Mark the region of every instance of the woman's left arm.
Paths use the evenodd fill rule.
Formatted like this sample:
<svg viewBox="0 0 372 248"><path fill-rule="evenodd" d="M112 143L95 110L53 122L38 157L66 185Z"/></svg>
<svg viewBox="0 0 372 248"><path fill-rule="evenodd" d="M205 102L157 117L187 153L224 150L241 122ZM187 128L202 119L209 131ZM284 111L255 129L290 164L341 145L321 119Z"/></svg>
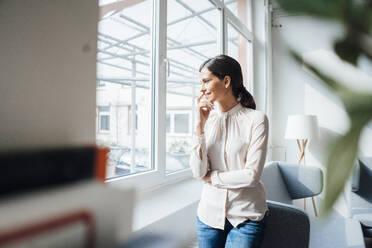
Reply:
<svg viewBox="0 0 372 248"><path fill-rule="evenodd" d="M217 187L221 188L234 189L248 187L256 187L259 182L265 162L267 149L268 137L268 120L265 114L262 113L257 119L256 124L253 130L251 143L247 153L245 168L241 170L229 171L226 172L212 171L210 176L211 180L211 184Z"/></svg>

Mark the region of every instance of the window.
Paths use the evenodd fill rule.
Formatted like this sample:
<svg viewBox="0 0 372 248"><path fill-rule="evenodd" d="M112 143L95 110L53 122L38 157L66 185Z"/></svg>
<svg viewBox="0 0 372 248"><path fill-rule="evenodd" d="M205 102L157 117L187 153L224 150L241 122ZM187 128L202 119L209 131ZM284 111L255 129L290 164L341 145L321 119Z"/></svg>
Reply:
<svg viewBox="0 0 372 248"><path fill-rule="evenodd" d="M189 114L177 114L173 115L175 116L174 127L175 125L174 132L177 133L189 133Z"/></svg>
<svg viewBox="0 0 372 248"><path fill-rule="evenodd" d="M98 107L98 116L99 122L98 126L99 132L108 132L110 129L110 107L108 106L102 106Z"/></svg>
<svg viewBox="0 0 372 248"><path fill-rule="evenodd" d="M186 111L188 112L182 111L168 111L166 115L166 131L168 136L190 136L191 134L191 111Z"/></svg>
<svg viewBox="0 0 372 248"><path fill-rule="evenodd" d="M236 0L225 1L227 0L224 1L226 7L235 15L238 16L238 2L244 2L246 1Z"/></svg>
<svg viewBox="0 0 372 248"><path fill-rule="evenodd" d="M137 174L141 172L153 170L151 159L151 146L152 140L148 138L153 136L152 129L152 96L153 82L151 75L153 61L151 56L152 46L152 0L144 0L129 4L123 5L123 1L114 2L100 1L100 18L98 28L97 79L99 83L97 89L97 105L110 104L111 112L109 123L110 127L105 134L97 133L97 143L109 147L110 151L108 166L108 178ZM102 117L101 123L107 123L107 117ZM101 87L104 83L105 87Z"/></svg>
<svg viewBox="0 0 372 248"><path fill-rule="evenodd" d="M128 125L127 133L129 134L131 131L131 122L132 124L131 117L131 106L128 106L128 116L127 118L128 122L127 127ZM138 128L138 115L136 112L135 119L135 129L137 132Z"/></svg>
<svg viewBox="0 0 372 248"><path fill-rule="evenodd" d="M252 56L252 44L232 25L229 22L227 28L228 41L227 54L232 57L236 59L240 64L242 68L243 80L244 84L248 91L252 92L253 76L252 63L253 65Z"/></svg>
<svg viewBox="0 0 372 248"><path fill-rule="evenodd" d="M217 43L219 16L219 11L213 4L208 1L188 1L168 0L168 10L172 10L167 12L167 55L168 69L166 77L167 81L166 86L167 109L185 109L193 106L195 98L199 96L200 92L199 74L198 69L202 62L209 58L218 55L218 50ZM191 111L189 113L185 112L170 112L170 116L167 116L167 128L170 124L170 132L167 132L166 138L167 150L166 149L167 156L174 156L173 158L166 161L166 168L168 173L175 172L189 167L188 160L192 142L192 118Z"/></svg>
<svg viewBox="0 0 372 248"><path fill-rule="evenodd" d="M100 118L100 130L103 131L109 131L109 127L110 123L109 115L101 115Z"/></svg>
<svg viewBox="0 0 372 248"><path fill-rule="evenodd" d="M188 165L189 157L189 147L190 145L189 138L191 135L191 124L192 126L191 117L191 111L174 110L167 112L167 135L166 162L167 164L166 169L166 173L168 174L172 173L189 168L189 163Z"/></svg>
<svg viewBox="0 0 372 248"><path fill-rule="evenodd" d="M237 7L247 0L232 0L228 1L218 0L140 0L129 3L122 1L100 0L100 17L98 30L97 81L97 106L110 106L109 112L99 111L99 127L97 133L97 144L105 145L110 148L108 168L108 177L112 183L135 185L142 188L191 175L188 162L192 141L192 134L195 124L195 99L200 95L199 66L207 59L222 53L230 54L242 62L240 46L240 35L245 38L245 42L251 41L252 35L248 29L238 18ZM251 54L247 53L242 56L247 59Z"/></svg>
<svg viewBox="0 0 372 248"><path fill-rule="evenodd" d="M171 131L171 114L167 113L166 116L166 133L170 133Z"/></svg>
<svg viewBox="0 0 372 248"><path fill-rule="evenodd" d="M105 83L100 80L97 80L97 88L101 87L105 87Z"/></svg>

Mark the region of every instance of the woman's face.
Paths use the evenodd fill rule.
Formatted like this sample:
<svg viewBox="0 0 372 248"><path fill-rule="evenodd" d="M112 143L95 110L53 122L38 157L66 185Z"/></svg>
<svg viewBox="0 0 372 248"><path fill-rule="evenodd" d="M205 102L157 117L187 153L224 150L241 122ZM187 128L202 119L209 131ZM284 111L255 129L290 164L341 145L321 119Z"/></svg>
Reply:
<svg viewBox="0 0 372 248"><path fill-rule="evenodd" d="M228 90L224 81L225 80L220 80L218 77L213 74L205 67L201 70L200 75L200 79L202 84L201 91L201 92L205 94L206 99L211 102L217 101L217 102L225 96Z"/></svg>

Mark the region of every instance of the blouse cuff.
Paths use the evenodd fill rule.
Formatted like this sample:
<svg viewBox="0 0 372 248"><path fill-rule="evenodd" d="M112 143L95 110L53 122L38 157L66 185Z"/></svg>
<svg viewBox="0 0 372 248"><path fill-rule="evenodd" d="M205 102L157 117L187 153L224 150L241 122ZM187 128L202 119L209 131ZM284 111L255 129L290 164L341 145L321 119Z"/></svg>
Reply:
<svg viewBox="0 0 372 248"><path fill-rule="evenodd" d="M221 184L221 181L218 175L218 171L216 170L215 170L211 172L211 184L215 186L217 186Z"/></svg>
<svg viewBox="0 0 372 248"><path fill-rule="evenodd" d="M194 134L194 143L201 144L202 144L204 139L205 139L205 135L204 133L200 135L198 135Z"/></svg>

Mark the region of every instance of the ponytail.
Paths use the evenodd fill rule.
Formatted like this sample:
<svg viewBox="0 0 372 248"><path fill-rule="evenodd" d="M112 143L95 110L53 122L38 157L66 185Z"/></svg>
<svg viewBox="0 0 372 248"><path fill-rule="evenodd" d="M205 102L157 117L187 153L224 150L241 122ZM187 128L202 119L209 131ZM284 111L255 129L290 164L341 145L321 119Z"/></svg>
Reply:
<svg viewBox="0 0 372 248"><path fill-rule="evenodd" d="M237 94L233 91L234 96L236 97L243 107L250 108L255 110L256 109L256 105L253 97L246 89L242 83L238 92L237 90Z"/></svg>

